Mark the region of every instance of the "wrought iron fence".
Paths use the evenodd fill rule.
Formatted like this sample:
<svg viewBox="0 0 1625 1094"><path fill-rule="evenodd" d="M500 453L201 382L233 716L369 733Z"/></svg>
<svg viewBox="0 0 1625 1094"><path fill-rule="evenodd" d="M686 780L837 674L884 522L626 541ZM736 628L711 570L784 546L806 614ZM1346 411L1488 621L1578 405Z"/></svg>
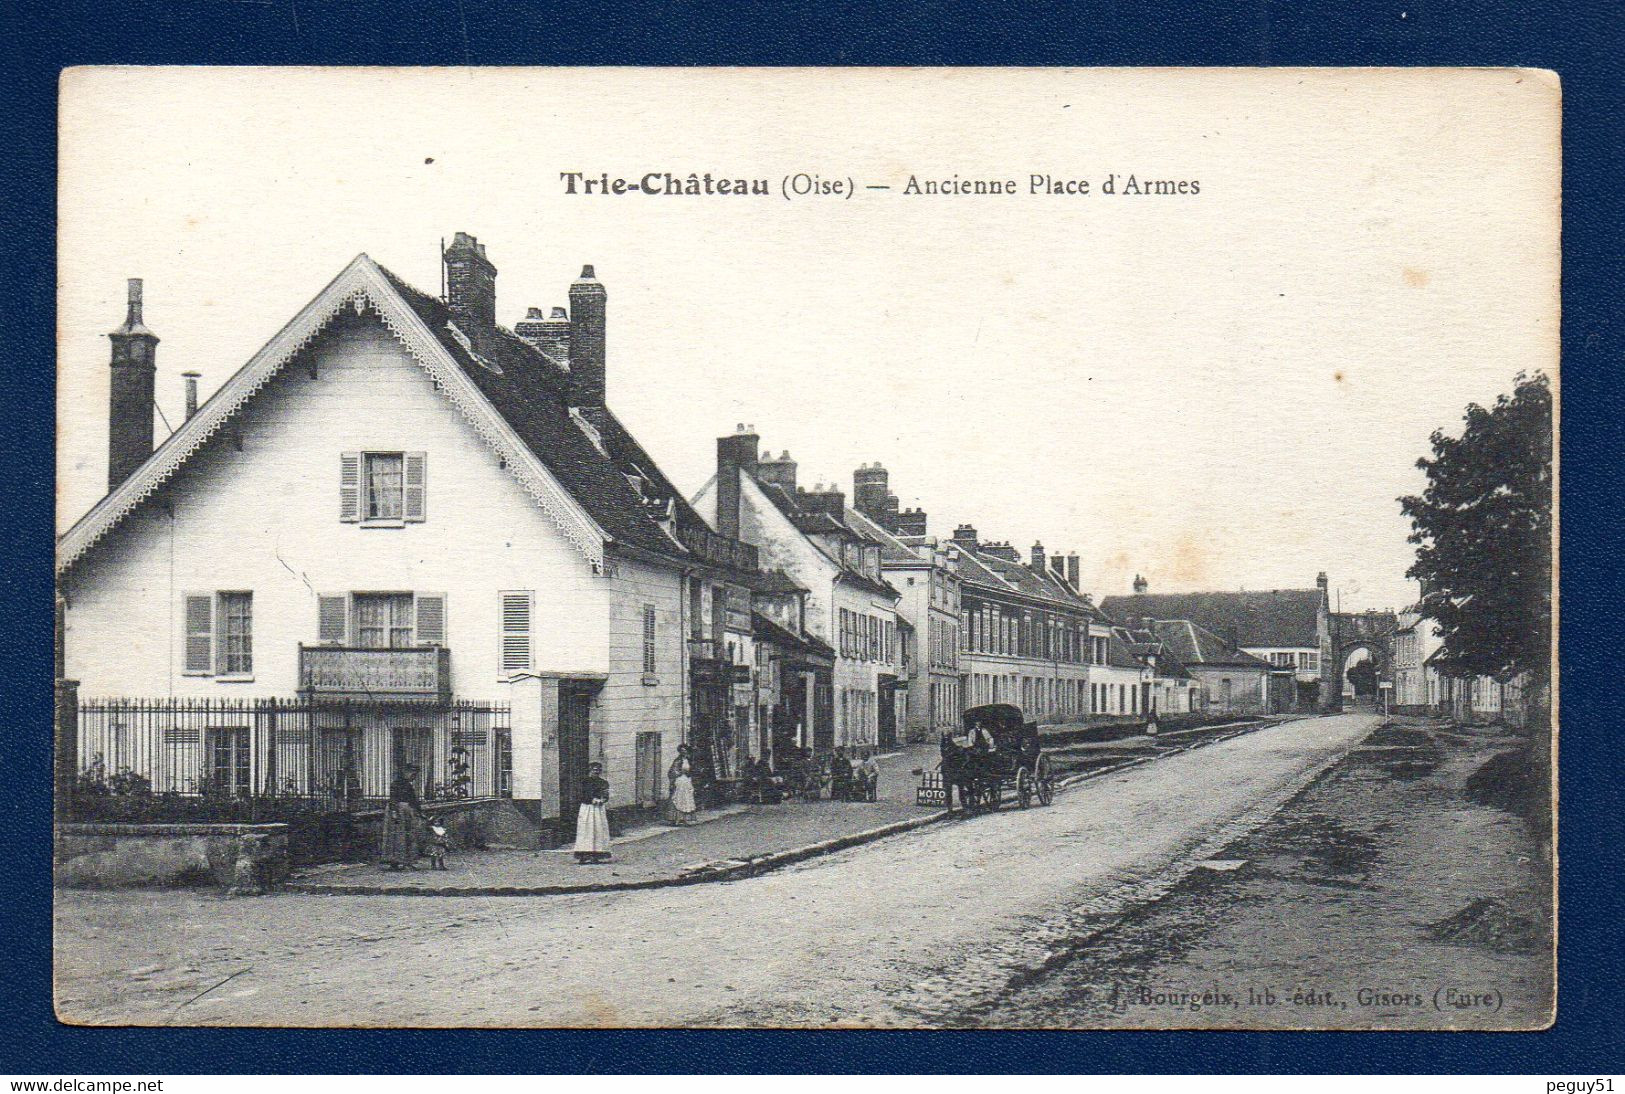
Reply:
<svg viewBox="0 0 1625 1094"><path fill-rule="evenodd" d="M391 781L411 764L419 770L414 783L423 799L431 802L511 794L511 747L509 707L477 702L368 704L300 699L238 700L86 700L78 703L76 805L87 806L115 798L137 801L198 799L220 803L273 799L300 800L315 808L354 809L368 799L386 798Z"/></svg>

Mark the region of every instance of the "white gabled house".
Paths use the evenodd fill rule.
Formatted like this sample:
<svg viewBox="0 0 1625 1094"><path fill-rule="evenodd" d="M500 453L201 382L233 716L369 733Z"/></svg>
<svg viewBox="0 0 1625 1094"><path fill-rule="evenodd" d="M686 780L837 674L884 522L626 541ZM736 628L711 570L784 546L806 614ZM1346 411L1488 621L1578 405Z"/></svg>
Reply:
<svg viewBox="0 0 1625 1094"><path fill-rule="evenodd" d="M79 685L78 765L139 773L157 790L234 795L329 795L347 767L375 797L407 760L421 766L426 793L510 795L537 822L569 815L588 760L604 762L615 806L652 805L665 795L664 768L688 730L691 606L713 602L705 591L755 573L755 550L711 531L605 406L605 292L588 267L570 290L571 313L509 331L495 324L495 269L476 240L460 233L446 251L447 299L422 294L361 254L160 445L151 451L153 347L133 290L131 319L114 334L110 492L58 540L60 674Z"/></svg>

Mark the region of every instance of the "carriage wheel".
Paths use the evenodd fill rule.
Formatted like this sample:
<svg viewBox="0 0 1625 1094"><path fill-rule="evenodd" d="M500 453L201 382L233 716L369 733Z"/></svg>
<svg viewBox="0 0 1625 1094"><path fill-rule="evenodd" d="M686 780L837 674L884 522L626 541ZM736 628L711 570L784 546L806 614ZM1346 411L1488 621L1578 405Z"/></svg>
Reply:
<svg viewBox="0 0 1625 1094"><path fill-rule="evenodd" d="M1017 798L1021 809L1026 809L1030 807L1034 791L1033 779L1026 767L1022 767L1017 770L1016 783Z"/></svg>
<svg viewBox="0 0 1625 1094"><path fill-rule="evenodd" d="M1037 765L1036 790L1041 805L1048 806L1053 802L1054 794L1054 785L1053 774L1047 757L1040 756Z"/></svg>

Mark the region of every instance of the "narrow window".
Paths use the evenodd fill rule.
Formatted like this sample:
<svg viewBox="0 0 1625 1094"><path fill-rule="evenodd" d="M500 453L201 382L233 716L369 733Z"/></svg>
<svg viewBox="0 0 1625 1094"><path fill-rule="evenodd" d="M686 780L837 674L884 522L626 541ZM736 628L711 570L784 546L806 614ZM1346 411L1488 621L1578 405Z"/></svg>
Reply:
<svg viewBox="0 0 1625 1094"><path fill-rule="evenodd" d="M504 675L528 671L532 668L532 622L533 594L527 590L501 593L501 643L500 658L501 670Z"/></svg>
<svg viewBox="0 0 1625 1094"><path fill-rule="evenodd" d="M223 675L249 675L253 672L252 653L252 594L247 592L221 592L219 596L219 616L221 633L218 672Z"/></svg>
<svg viewBox="0 0 1625 1094"><path fill-rule="evenodd" d="M365 453L363 460L365 507L365 518L369 520L397 520L403 518L404 487L403 468L403 457L401 453Z"/></svg>

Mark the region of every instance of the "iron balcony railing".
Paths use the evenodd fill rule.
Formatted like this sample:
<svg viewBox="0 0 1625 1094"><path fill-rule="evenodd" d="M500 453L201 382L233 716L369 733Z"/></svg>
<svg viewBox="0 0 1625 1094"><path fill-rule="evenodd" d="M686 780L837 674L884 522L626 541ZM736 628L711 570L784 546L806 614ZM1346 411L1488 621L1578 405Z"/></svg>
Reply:
<svg viewBox="0 0 1625 1094"><path fill-rule="evenodd" d="M447 703L451 695L450 650L444 647L432 646L386 649L301 645L299 651L300 689L315 697L361 699L429 699Z"/></svg>

